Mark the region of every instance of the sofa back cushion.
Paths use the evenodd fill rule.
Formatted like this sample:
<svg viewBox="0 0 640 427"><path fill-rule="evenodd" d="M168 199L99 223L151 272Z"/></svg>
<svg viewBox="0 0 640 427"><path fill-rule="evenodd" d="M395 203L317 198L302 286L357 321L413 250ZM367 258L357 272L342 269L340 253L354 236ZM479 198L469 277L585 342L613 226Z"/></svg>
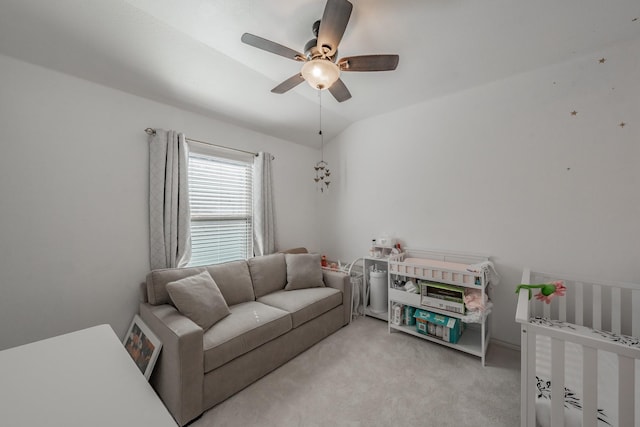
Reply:
<svg viewBox="0 0 640 427"><path fill-rule="evenodd" d="M187 277L196 275L204 271L208 271L220 290L226 302L229 306L243 302L254 301L255 299L248 266L246 261L236 261L227 263L201 267L173 268L153 270L147 276L147 291L149 303L153 305L168 304L173 304L166 289L167 284Z"/></svg>
<svg viewBox="0 0 640 427"><path fill-rule="evenodd" d="M218 286L229 306L250 301L255 301L255 297L251 277L247 262L243 260L208 266L206 268Z"/></svg>
<svg viewBox="0 0 640 427"><path fill-rule="evenodd" d="M282 253L268 255L255 257L248 260L248 264L253 284L253 287L256 299L268 294L281 290L285 287L287 279L287 268L285 260L285 255Z"/></svg>
<svg viewBox="0 0 640 427"><path fill-rule="evenodd" d="M188 277L193 276L205 271L205 267L190 267L188 268L175 268L159 269L151 271L147 276L147 292L148 302L152 305L170 304L172 303L166 287L168 283L177 281Z"/></svg>

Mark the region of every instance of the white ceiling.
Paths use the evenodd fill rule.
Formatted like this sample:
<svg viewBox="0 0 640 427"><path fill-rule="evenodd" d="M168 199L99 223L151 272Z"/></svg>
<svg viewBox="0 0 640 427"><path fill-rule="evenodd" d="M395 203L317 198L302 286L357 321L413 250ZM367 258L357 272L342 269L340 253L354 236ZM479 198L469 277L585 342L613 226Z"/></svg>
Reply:
<svg viewBox="0 0 640 427"><path fill-rule="evenodd" d="M318 93L305 83L282 95L271 94L270 89L299 71L301 64L240 43L241 34L247 31L300 51L312 36L311 24L322 16L324 0L0 0L0 53L87 79L104 85L234 123L269 135L318 148ZM399 67L393 72L345 73L341 76L354 98L338 104L328 92L322 92L324 140L330 139L355 121L593 52L617 41L640 37L640 2L637 0L351 0L355 8L339 49L339 57L364 54L399 53Z"/></svg>

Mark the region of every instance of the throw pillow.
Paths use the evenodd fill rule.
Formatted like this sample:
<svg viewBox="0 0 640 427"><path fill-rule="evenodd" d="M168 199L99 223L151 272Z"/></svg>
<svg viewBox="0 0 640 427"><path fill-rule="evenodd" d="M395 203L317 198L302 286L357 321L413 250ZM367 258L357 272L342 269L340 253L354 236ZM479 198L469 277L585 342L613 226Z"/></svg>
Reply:
<svg viewBox="0 0 640 427"><path fill-rule="evenodd" d="M170 297L179 312L188 317L203 329L206 330L231 313L224 298L215 282L211 276L206 270L196 275L187 277L167 284L166 287Z"/></svg>
<svg viewBox="0 0 640 427"><path fill-rule="evenodd" d="M318 254L285 254L287 269L287 284L284 290L293 290L318 287L324 287L323 277L321 265L321 256Z"/></svg>

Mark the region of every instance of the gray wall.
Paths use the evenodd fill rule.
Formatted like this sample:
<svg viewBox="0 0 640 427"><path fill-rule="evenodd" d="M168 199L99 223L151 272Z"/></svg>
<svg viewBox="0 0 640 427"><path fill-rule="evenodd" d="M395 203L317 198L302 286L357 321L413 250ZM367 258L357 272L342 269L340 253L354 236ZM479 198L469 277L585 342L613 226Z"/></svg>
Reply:
<svg viewBox="0 0 640 427"><path fill-rule="evenodd" d="M273 176L278 247L283 248L298 246L316 247L315 228L315 190L309 171L317 159L317 151L173 108L6 57L0 55L0 124L1 134L0 177L0 349L7 348L102 323L109 323L120 336L124 334L138 306L138 287L148 271L148 154L145 127L155 127L179 130L194 138L252 151L268 151L275 155Z"/></svg>
<svg viewBox="0 0 640 427"><path fill-rule="evenodd" d="M370 239L386 232L412 247L484 253L493 256L504 281L494 290L496 339L518 344L518 329L513 320L516 287L522 267L639 282L640 216L639 186L640 88L635 76L640 75L640 42L620 43L604 51L354 124L325 147L325 157L333 168L331 191L319 196L311 179L311 166L319 159L317 151L1 56L0 115L1 142L0 177L0 349L6 348L101 323L108 323L122 336L137 309L138 289L148 270L147 180L148 166L145 126L182 130L192 137L252 151L266 150L277 156L274 173L278 247L304 246L326 253L330 258L349 261L366 253ZM608 60L602 65L596 60L604 55Z"/></svg>
<svg viewBox="0 0 640 427"><path fill-rule="evenodd" d="M323 246L332 257L348 261L366 254L371 239L384 233L400 239L408 247L481 253L492 256L504 280L493 290L495 338L519 345L519 330L514 322L515 286L519 283L524 265L538 270L640 283L638 256L640 252L640 83L640 41L631 41L562 64L540 69L354 124L326 147L326 157L333 166L333 189L323 201L324 235Z"/></svg>

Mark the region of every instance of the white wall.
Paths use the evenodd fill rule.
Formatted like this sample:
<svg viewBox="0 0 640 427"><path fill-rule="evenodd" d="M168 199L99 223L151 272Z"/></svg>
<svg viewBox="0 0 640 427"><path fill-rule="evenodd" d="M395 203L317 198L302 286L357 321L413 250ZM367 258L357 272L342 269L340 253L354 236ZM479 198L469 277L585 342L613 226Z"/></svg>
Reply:
<svg viewBox="0 0 640 427"><path fill-rule="evenodd" d="M328 145L326 157L334 169L333 188L323 199L324 237L322 246L330 257L349 261L366 253L371 239L384 232L398 238L408 247L453 250L491 255L503 280L495 290L494 338L519 345L519 332L514 321L515 291L524 265L539 270L640 282L638 258L640 246L640 82L640 41L623 43L574 61L534 71L392 113L356 123Z"/></svg>
<svg viewBox="0 0 640 427"><path fill-rule="evenodd" d="M518 330L513 321L515 293L522 267L639 282L640 203L638 198L640 147L640 88L635 76L640 75L640 41L622 43L582 59L531 72L355 124L325 147L325 156L333 170L331 191L316 197L311 170L319 152L12 59L0 55L0 286L0 349L106 322L122 336L137 309L138 287L149 269L147 204L148 164L145 127L175 128L189 136L252 151L269 151L276 156L274 175L279 248L301 245L324 252L332 258L348 261L365 254L370 239L385 231L409 246L491 254L504 280L496 290L495 337L518 344ZM320 240L316 239L317 209L320 213Z"/></svg>
<svg viewBox="0 0 640 427"><path fill-rule="evenodd" d="M121 337L137 309L139 287L149 269L148 234L148 153L145 127L181 130L191 137L246 150L271 152L276 158L273 171L278 247L316 246L315 221L315 193L309 170L317 159L317 151L173 108L6 57L0 56L0 277L0 349L14 346L101 323L109 323Z"/></svg>

